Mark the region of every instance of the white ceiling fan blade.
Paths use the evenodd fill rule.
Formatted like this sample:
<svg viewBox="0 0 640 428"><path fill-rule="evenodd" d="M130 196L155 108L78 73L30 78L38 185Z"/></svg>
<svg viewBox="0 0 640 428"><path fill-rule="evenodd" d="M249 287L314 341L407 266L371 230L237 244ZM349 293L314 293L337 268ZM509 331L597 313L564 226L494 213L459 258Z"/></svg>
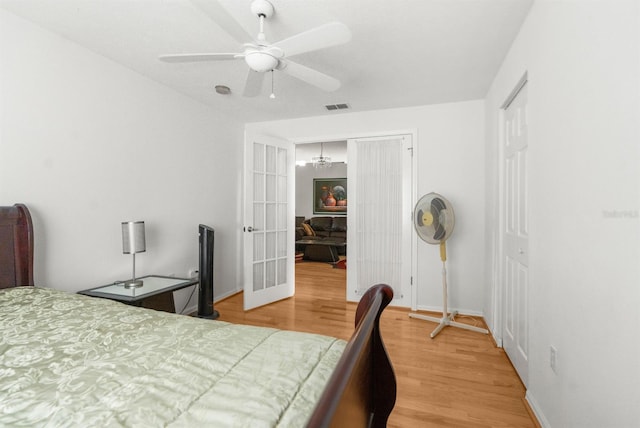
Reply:
<svg viewBox="0 0 640 428"><path fill-rule="evenodd" d="M286 57L292 56L321 49L346 43L351 40L351 32L347 26L338 22L331 22L298 34L271 45L282 49Z"/></svg>
<svg viewBox="0 0 640 428"><path fill-rule="evenodd" d="M249 69L245 85L243 92L243 96L248 97L254 97L260 94L265 77L266 73L262 73L254 71Z"/></svg>
<svg viewBox="0 0 640 428"><path fill-rule="evenodd" d="M289 75L319 88L325 91L330 92L337 90L341 84L339 80L315 70L291 61L285 61L281 60L282 68L277 69Z"/></svg>
<svg viewBox="0 0 640 428"><path fill-rule="evenodd" d="M232 53L198 53L196 54L191 53L187 54L176 54L160 55L158 59L164 62L175 63L208 61L231 60L237 59L242 57L242 54Z"/></svg>
<svg viewBox="0 0 640 428"><path fill-rule="evenodd" d="M203 12L233 38L240 43L244 43L248 40L252 40L255 38L247 32L220 4L217 0L191 0L192 3Z"/></svg>

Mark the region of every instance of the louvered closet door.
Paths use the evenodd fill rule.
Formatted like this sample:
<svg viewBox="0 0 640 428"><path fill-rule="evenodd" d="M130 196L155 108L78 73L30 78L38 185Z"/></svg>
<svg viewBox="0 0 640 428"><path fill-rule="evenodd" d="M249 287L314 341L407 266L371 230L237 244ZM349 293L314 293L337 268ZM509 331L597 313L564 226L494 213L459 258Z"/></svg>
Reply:
<svg viewBox="0 0 640 428"><path fill-rule="evenodd" d="M505 190L504 201L504 228L503 232L504 242L503 278L504 290L504 320L503 345L507 354L525 385L528 381L529 333L529 268L528 251L529 233L527 201L528 197L527 172L528 129L527 122L527 85L525 84L506 108L504 114L504 186Z"/></svg>

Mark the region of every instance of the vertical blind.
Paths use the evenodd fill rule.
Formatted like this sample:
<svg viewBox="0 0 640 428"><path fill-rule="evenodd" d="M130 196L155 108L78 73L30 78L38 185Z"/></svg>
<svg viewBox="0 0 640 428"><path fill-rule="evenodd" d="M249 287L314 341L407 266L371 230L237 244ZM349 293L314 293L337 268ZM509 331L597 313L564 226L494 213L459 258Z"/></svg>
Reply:
<svg viewBox="0 0 640 428"><path fill-rule="evenodd" d="M394 294L399 296L401 292L403 191L403 141L402 137L390 137L377 140L355 141L357 154L356 179L356 226L357 252L356 256L357 282L357 293L361 295L371 286L380 283L386 283L394 289Z"/></svg>

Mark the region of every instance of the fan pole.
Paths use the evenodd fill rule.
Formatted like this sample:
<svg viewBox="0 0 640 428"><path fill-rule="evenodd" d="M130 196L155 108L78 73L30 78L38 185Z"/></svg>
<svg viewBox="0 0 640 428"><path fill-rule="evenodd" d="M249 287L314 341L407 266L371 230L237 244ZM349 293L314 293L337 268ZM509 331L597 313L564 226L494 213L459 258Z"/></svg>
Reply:
<svg viewBox="0 0 640 428"><path fill-rule="evenodd" d="M457 311L453 311L450 315L448 312L448 288L447 284L446 255L446 246L445 241L440 241L440 254L442 262L443 305L443 314L442 318L438 318L420 314L410 313L408 317L434 322L439 323L439 325L434 329L430 335L433 339L445 326L452 326L456 327L481 333L488 334L488 330L485 329L454 321L455 317L458 313Z"/></svg>

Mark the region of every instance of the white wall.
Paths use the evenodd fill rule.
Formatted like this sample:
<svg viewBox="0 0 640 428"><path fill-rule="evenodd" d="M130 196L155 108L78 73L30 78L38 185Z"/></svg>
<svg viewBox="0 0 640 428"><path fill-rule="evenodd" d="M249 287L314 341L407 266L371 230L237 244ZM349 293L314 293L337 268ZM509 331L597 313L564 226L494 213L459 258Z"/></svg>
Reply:
<svg viewBox="0 0 640 428"><path fill-rule="evenodd" d="M330 167L317 169L310 164L303 166L296 166L296 181L295 185L296 205L296 216L303 216L308 219L316 215L313 214L313 178L347 178L347 164L334 162ZM347 187L347 195L348 193L348 185Z"/></svg>
<svg viewBox="0 0 640 428"><path fill-rule="evenodd" d="M204 223L216 229L215 275L215 295L220 296L236 290L239 276L239 203L243 126L228 117L220 117L210 109L144 77L0 9L0 107L0 204L25 203L31 209L35 231L35 281L38 285L73 291L97 286L131 276L131 256L122 254L120 222L143 219L146 223L147 251L136 258L138 274L172 274L183 276L198 263L198 223ZM185 303L184 298L175 304L180 309Z"/></svg>
<svg viewBox="0 0 640 428"><path fill-rule="evenodd" d="M418 196L433 191L443 194L454 204L456 211L456 229L448 245L449 258L448 263L450 290L450 307L465 313L481 314L483 309L484 189L484 101L465 102L408 108L384 110L248 124L246 128L269 135L300 141L337 140L367 135L417 132L417 140L414 144L419 169L417 173L418 180L416 192ZM438 248L420 241L418 245L418 269L417 273L418 307L424 309L442 310L441 285L441 265Z"/></svg>
<svg viewBox="0 0 640 428"><path fill-rule="evenodd" d="M487 225L486 255L494 254L493 240L497 227L494 208L497 204L498 114L500 106L524 72L528 72L530 181L530 331L529 388L527 396L545 427L640 427L640 321L638 316L640 304L640 178L639 127L640 119L639 13L637 1L536 1L486 97ZM489 256L486 260L487 284L485 295L487 320L497 336L502 335L498 307L492 307L493 279L490 275L495 260ZM552 344L558 349L558 370L556 375L549 367L549 348Z"/></svg>

